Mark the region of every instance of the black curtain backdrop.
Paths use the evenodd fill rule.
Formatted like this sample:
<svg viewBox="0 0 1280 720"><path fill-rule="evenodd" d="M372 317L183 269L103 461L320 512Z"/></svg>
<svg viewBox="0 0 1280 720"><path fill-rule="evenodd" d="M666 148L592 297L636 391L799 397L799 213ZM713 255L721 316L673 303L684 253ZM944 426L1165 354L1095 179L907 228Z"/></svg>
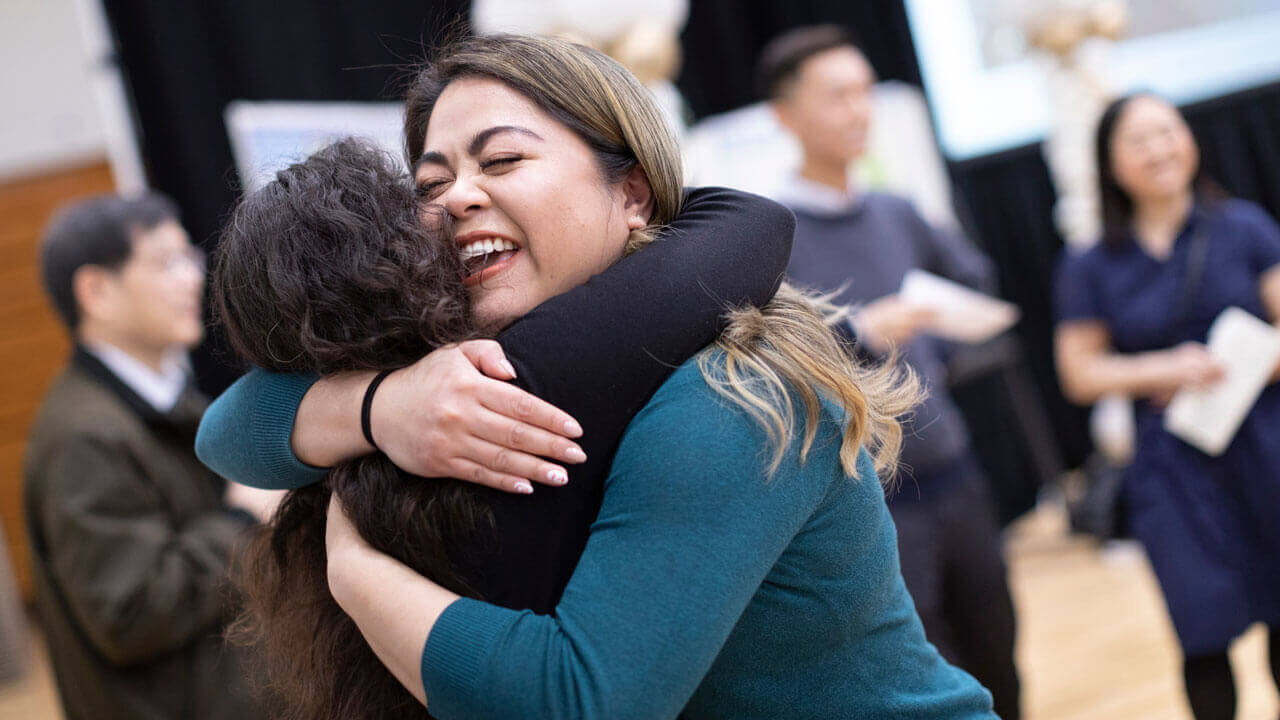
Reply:
<svg viewBox="0 0 1280 720"><path fill-rule="evenodd" d="M1259 203L1275 218L1280 218L1280 82L1271 85L1184 107L1183 111L1200 145L1203 165L1207 173L1233 195Z"/></svg>
<svg viewBox="0 0 1280 720"><path fill-rule="evenodd" d="M104 0L135 105L141 142L153 186L177 199L194 239L210 248L236 194L236 179L222 116L224 105L232 99L386 100L398 97L405 67L469 7L465 0L384 0L361 3L225 0L215 3L173 3L162 0ZM1029 146L950 166L959 215L999 268L1003 295L1023 308L1024 318L1018 329L1028 367L1068 465L1077 464L1089 450L1083 411L1064 402L1051 363L1050 273L1063 245L1050 220L1054 194L1039 146ZM815 22L846 25L859 40L880 77L920 85L920 73L901 0L855 2L851 0L692 0L689 22L682 37L684 64L678 83L696 117L730 109L757 100L753 68L763 43L782 30ZM1279 84L1184 108L1200 142L1206 168L1230 193L1259 202L1280 216L1280 88ZM205 348L195 357L202 384L211 394L220 391L237 372ZM1001 410L984 406L981 393L970 393L967 410L972 418Z"/></svg>
<svg viewBox="0 0 1280 720"><path fill-rule="evenodd" d="M881 79L898 80L920 86L921 78L904 5L900 0L812 0L802 1L772 0L690 0L690 14L683 36L684 64L677 82L695 116L699 117L736 108L759 98L754 69L759 53L770 39L787 29L822 23L838 24L847 29L862 48Z"/></svg>
<svg viewBox="0 0 1280 720"><path fill-rule="evenodd" d="M1052 270L1064 244L1052 221L1052 210L1056 197L1039 145L1034 145L967 162L949 164L957 204L972 236L995 261L1002 295L1020 307L1024 316L1017 329L1038 392L1050 417L1066 465L1071 468L1081 463L1092 447L1087 432L1088 410L1070 404L1061 395L1053 362L1051 288Z"/></svg>
<svg viewBox="0 0 1280 720"><path fill-rule="evenodd" d="M370 2L315 2L311 0L176 2L169 0L103 0L134 106L141 147L152 187L173 196L183 211L183 221L195 241L211 251L223 221L235 203L238 181L222 114L227 103L234 99L273 100L387 101L399 99L407 71L458 17L466 18L469 0ZM200 386L211 396L220 393L241 371L217 331L192 356Z"/></svg>

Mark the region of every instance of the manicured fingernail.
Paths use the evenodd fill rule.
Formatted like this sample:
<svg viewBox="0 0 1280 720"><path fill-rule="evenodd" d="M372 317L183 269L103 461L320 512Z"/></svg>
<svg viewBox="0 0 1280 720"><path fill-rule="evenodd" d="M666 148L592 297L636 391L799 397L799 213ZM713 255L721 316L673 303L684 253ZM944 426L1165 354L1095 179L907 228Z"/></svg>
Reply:
<svg viewBox="0 0 1280 720"><path fill-rule="evenodd" d="M552 469L547 471L547 478L549 483L560 486L567 484L568 480L567 475L564 471L557 468L558 469Z"/></svg>
<svg viewBox="0 0 1280 720"><path fill-rule="evenodd" d="M564 452L564 456L567 461L577 463L583 462L587 459L585 454L581 449L576 446L571 446Z"/></svg>
<svg viewBox="0 0 1280 720"><path fill-rule="evenodd" d="M520 494L532 494L534 491L532 485L525 481L520 481L515 484L515 491Z"/></svg>
<svg viewBox="0 0 1280 720"><path fill-rule="evenodd" d="M581 435L583 431L580 425L575 420L567 420L564 424L564 431L566 435L573 437Z"/></svg>
<svg viewBox="0 0 1280 720"><path fill-rule="evenodd" d="M515 377L516 373L515 369L509 361L504 358L501 362L502 367L513 377Z"/></svg>

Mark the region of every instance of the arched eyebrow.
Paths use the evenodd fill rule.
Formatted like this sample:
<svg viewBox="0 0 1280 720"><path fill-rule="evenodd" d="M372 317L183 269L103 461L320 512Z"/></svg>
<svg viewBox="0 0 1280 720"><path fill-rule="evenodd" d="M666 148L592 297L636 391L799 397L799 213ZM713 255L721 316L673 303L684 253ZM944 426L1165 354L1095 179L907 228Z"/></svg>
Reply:
<svg viewBox="0 0 1280 720"><path fill-rule="evenodd" d="M468 154L474 157L480 154L487 142L493 137L500 134L509 132L521 134L542 142L542 137L530 129L521 126L509 125L501 125L488 128L479 132L472 138L467 147ZM415 171L424 164L436 164L448 166L447 160L443 154L437 151L426 151L419 157L414 167Z"/></svg>

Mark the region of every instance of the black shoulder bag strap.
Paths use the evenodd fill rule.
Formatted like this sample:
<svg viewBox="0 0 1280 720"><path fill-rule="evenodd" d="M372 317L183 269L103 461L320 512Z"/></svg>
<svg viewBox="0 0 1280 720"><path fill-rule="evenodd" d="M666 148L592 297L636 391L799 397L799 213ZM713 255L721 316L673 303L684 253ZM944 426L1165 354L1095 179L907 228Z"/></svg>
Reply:
<svg viewBox="0 0 1280 720"><path fill-rule="evenodd" d="M1166 346L1172 347L1178 344L1177 334L1178 328L1190 315L1200 291L1206 267L1209 241L1203 226L1203 221L1199 221L1193 233L1182 284L1170 321L1168 329L1169 341Z"/></svg>

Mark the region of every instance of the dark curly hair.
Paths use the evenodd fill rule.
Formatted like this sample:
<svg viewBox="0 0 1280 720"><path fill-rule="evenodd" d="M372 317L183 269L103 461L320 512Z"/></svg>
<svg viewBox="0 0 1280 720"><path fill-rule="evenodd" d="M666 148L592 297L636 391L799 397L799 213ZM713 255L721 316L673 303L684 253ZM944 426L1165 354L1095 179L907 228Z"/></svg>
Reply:
<svg viewBox="0 0 1280 720"><path fill-rule="evenodd" d="M402 367L441 345L473 336L460 260L444 235L425 230L409 180L388 155L355 140L343 140L280 172L274 181L243 199L228 222L215 257L212 284L215 309L237 353L247 362L273 371L324 373ZM454 480L414 478L400 471L380 452L333 467L324 483L290 491L270 524L258 530L239 558L237 576L245 594L245 610L232 632L236 638L262 647L268 685L282 697L288 720L430 717L378 660L352 621L331 598L326 577L325 518L330 495L336 492L361 535L373 546L461 595L478 596L460 571L467 559L455 555L460 548L479 552L494 534L492 515L476 488Z"/></svg>

